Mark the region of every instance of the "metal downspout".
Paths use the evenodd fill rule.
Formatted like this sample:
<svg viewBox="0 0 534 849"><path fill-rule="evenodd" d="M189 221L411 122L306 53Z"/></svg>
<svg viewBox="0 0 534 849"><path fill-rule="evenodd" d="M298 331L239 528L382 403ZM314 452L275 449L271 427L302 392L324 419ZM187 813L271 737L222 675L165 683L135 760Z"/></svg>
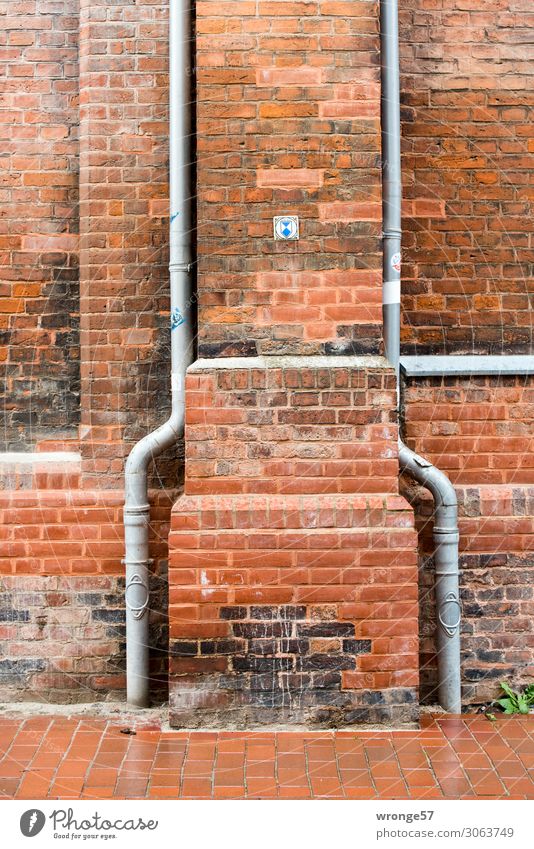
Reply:
<svg viewBox="0 0 534 849"><path fill-rule="evenodd" d="M395 369L399 386L400 334L400 306L402 213L401 148L398 16L398 0L380 0L381 58L382 93L381 98L383 201L383 313L385 352L388 359ZM416 454L399 439L399 464L401 469L430 491L434 499L434 538L435 588L437 616L436 644L438 667L438 696L440 704L447 712L461 713L460 632L461 611L459 593L458 546L459 538L457 500L453 486L445 475L428 461Z"/></svg>
<svg viewBox="0 0 534 849"><path fill-rule="evenodd" d="M171 354L171 415L165 423L139 441L128 456L125 469L125 502L124 511L126 588L125 595L126 617L127 697L129 704L143 707L149 704L149 578L150 574L149 543L150 508L148 498L148 469L152 461L166 449L176 443L183 433L185 416L185 373L193 358L193 295L192 179L191 58L191 4L183 0L170 0L169 57L170 110L169 131L170 161L170 264Z"/></svg>

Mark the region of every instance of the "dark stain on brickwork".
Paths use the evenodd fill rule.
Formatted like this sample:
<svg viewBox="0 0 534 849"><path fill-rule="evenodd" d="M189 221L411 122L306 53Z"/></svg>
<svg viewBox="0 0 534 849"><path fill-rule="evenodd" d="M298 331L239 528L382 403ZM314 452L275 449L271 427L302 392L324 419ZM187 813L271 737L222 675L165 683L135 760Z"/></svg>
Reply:
<svg viewBox="0 0 534 849"><path fill-rule="evenodd" d="M0 621L11 627L10 639L3 644L8 657L0 656L0 680L4 701L88 702L106 699L113 695L121 699L124 695L126 657L124 599L124 578L115 576L55 577L10 578L2 577ZM168 631L166 611L166 576L153 577L150 616L150 668L153 701L159 702L166 697L168 658Z"/></svg>
<svg viewBox="0 0 534 849"><path fill-rule="evenodd" d="M326 726L366 721L388 721L400 704L413 719L416 703L415 691L401 688L387 692L367 691L356 693L343 689L342 671L355 669L357 656L372 652L372 640L354 639L355 625L327 618L314 621L308 618L318 612L303 605L221 607L220 618L230 624L229 637L210 640L173 640L170 647L171 657L219 660L219 674L215 676L218 693L211 693L206 705L199 707L196 718L199 724L210 725L217 713L224 712L226 722L231 723L234 715L252 723L291 721L304 721ZM171 695L173 723L180 722L180 697L185 694L185 700L195 687L194 678L185 678L183 690L179 684ZM214 676L204 675L198 681L197 695L214 684ZM189 710L185 715L189 726L195 719ZM331 615L331 610L324 610L325 617Z"/></svg>

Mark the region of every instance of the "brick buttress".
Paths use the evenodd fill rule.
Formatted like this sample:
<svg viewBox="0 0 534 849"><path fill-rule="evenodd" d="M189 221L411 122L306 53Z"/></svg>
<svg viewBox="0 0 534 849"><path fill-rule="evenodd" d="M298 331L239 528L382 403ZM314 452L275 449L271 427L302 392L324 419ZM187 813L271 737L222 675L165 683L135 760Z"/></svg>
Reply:
<svg viewBox="0 0 534 849"><path fill-rule="evenodd" d="M340 725L365 721L414 720L418 712L417 543L412 510L398 492L396 397L394 372L381 357L262 357L198 361L187 373L186 490L172 510L169 554L171 723L177 726L239 727L265 723Z"/></svg>

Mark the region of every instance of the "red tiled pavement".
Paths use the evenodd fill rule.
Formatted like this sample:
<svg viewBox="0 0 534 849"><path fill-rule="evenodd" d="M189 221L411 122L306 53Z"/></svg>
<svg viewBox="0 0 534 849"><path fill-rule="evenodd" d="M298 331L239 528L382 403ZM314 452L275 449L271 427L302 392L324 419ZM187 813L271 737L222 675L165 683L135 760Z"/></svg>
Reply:
<svg viewBox="0 0 534 849"><path fill-rule="evenodd" d="M162 730L157 726L128 718L128 726L136 730L135 736L121 733L127 722L76 716L39 716L25 719L0 719L0 795L4 798L34 799L175 798L276 798L285 799L338 798L368 799L383 798L534 798L534 717L502 717L492 724L483 717L424 717L421 730L309 732L186 732Z"/></svg>

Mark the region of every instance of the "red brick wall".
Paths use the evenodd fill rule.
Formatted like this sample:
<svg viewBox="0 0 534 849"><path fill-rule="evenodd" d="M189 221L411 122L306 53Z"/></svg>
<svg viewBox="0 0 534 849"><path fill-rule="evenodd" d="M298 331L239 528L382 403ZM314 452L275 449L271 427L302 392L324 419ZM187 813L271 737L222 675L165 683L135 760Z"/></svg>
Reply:
<svg viewBox="0 0 534 849"><path fill-rule="evenodd" d="M205 361L192 367L187 378L186 493L173 508L169 546L171 720L177 725L243 725L284 721L329 724L408 719L417 715L416 539L409 505L398 496L394 375L384 360L333 358L319 360L288 358L258 360Z"/></svg>
<svg viewBox="0 0 534 849"><path fill-rule="evenodd" d="M3 468L5 492L0 501L5 523L1 530L2 608L9 626L0 661L0 674L10 693L61 700L92 700L122 690L124 665L122 480L124 459L132 443L166 418L169 405L169 347L167 244L168 71L168 4L83 2L78 3L11 3L0 40L10 109L4 118L5 147L10 156L1 190L7 215L1 229L0 332L10 330L7 369L8 448L34 447L51 451L82 448L81 469L33 466ZM151 552L155 560L151 640L154 674L161 683L166 660L166 559L169 512L180 476L180 446L165 457L154 475ZM53 588L60 594L65 654L61 655L53 611L49 626L41 626L47 607L55 608ZM31 574L37 595L24 601L22 618L15 611ZM81 427L78 431L79 372L81 376ZM78 289L78 218L80 227L80 293ZM29 633L38 634L35 650L27 648ZM96 598L91 586L110 587ZM94 624L93 606L104 611ZM80 350L76 337L80 312Z"/></svg>
<svg viewBox="0 0 534 849"><path fill-rule="evenodd" d="M403 282L404 340L406 352L434 353L455 352L532 352L531 267L532 172L534 165L534 136L530 110L534 102L531 39L534 21L531 0L467 0L459 4L457 0L400 0L404 152L403 161L405 197L429 197L443 206L421 221L405 215Z"/></svg>
<svg viewBox="0 0 534 849"><path fill-rule="evenodd" d="M518 684L530 682L533 674L534 626L534 476L532 460L534 377L517 376L508 378L472 377L408 381L404 393L404 407L407 442L448 474L455 485L459 500L460 542L460 570L463 602L462 651L463 697L466 704L481 703L497 697L499 680L511 680ZM421 681L423 697L432 701L437 693L433 636L435 620L433 583L431 502L426 494L406 482L420 532Z"/></svg>
<svg viewBox="0 0 534 849"><path fill-rule="evenodd" d="M125 667L124 550L122 516L123 494L117 491L58 489L22 490L0 493L0 680L4 701L31 700L54 702L83 702L125 696ZM152 492L150 548L154 563L151 585L150 618L151 672L153 698L160 698L166 691L168 640L167 611L167 544L170 510L177 493Z"/></svg>
<svg viewBox="0 0 534 849"><path fill-rule="evenodd" d="M55 575L46 577L1 575L2 611L9 611L9 617L0 621L0 639L8 649L0 659L0 677L3 701L45 701L49 703L82 702L124 697L125 682L123 580L115 575L97 576L75 576Z"/></svg>
<svg viewBox="0 0 534 849"><path fill-rule="evenodd" d="M32 0L28 2L3 3L0 12L0 75L2 79L2 110L0 114L1 173L0 184L0 373L1 377L0 402L5 415L0 450L28 450L41 438L76 435L79 412L78 284L78 75L77 58L78 25L76 0Z"/></svg>
<svg viewBox="0 0 534 849"><path fill-rule="evenodd" d="M122 520L123 493L118 491L96 491L69 489L62 490L14 490L0 494L1 538L3 542L0 554L0 573L28 575L107 574L123 575L124 535ZM169 514L175 493L153 493L151 499L153 504L151 516L152 524L151 554L156 562L155 572L159 572L166 557L166 542Z"/></svg>
<svg viewBox="0 0 534 849"><path fill-rule="evenodd" d="M123 461L133 443L166 419L169 410L168 223L168 8L166 3L110 3L82 0L80 8L80 104L81 348L82 405L81 434L84 475L103 488L122 486ZM164 479L173 487L180 472L170 457L159 468Z"/></svg>
<svg viewBox="0 0 534 849"><path fill-rule="evenodd" d="M430 459L449 476L452 482L464 485L534 484L534 377L528 376L495 377L487 376L461 378L427 379L408 382L405 394L405 420L407 437L416 442L418 451Z"/></svg>
<svg viewBox="0 0 534 849"><path fill-rule="evenodd" d="M362 358L358 369L354 360L325 358L320 362L293 357L285 366L270 366L268 359L242 360L231 369L209 368L209 360L191 369L187 379L186 448L186 494L281 493L398 492L398 463L395 442L397 430L395 409L396 401L395 381L391 371L384 368L385 360Z"/></svg>
<svg viewBox="0 0 534 849"><path fill-rule="evenodd" d="M380 348L380 223L381 219L378 24L376 2L211 2L197 3L198 129L198 194L199 344L201 356L272 353L377 353ZM288 213L300 215L300 242L276 242L273 238L273 216Z"/></svg>

